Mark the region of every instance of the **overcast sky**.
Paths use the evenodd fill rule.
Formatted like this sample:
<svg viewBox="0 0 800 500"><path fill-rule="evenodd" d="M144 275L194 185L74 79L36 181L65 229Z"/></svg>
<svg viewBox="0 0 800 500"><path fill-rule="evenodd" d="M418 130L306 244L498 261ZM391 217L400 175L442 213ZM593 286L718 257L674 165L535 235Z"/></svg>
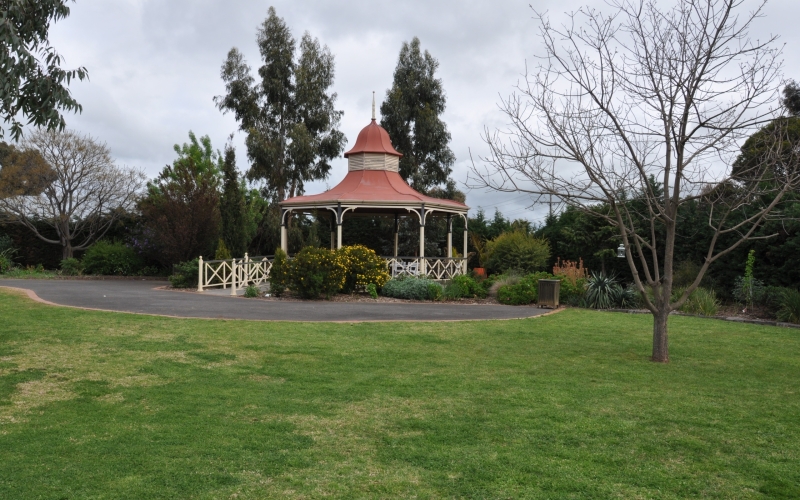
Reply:
<svg viewBox="0 0 800 500"><path fill-rule="evenodd" d="M470 161L470 149L476 158L486 151L481 136L484 127L502 127L506 121L496 107L501 95L506 97L525 71L525 63L541 53L530 3L516 0L339 1L169 0L79 0L71 5L72 15L52 27L51 42L66 59L65 67L84 66L89 70L90 82L73 82L71 90L84 109L81 115L67 115L67 126L105 141L121 164L143 168L151 178L176 157L172 145L188 141L188 130L210 137L215 148L222 149L228 136L239 128L232 116L219 113L211 99L225 90L218 73L228 51L234 46L244 53L251 68L261 66L255 39L257 26L263 21L271 4L285 20L298 41L305 30L331 48L336 60L336 78L333 90L338 94L338 109L345 111L341 127L351 148L359 131L369 123L372 91L377 91L378 106L390 86L401 44L416 35L440 64L439 74L447 95L447 109L443 117L452 135L451 147L457 158L453 176L463 190ZM800 80L800 35L796 26L800 13L799 0L773 0L766 6L766 17L757 23L754 39L778 34L784 47L785 76ZM467 190L467 202L472 208L482 207L491 215L496 207L506 216L541 222L545 207L526 208L531 202L523 196ZM543 0L533 4L537 11L549 11L555 20L563 13L589 3L605 10L605 2L589 0ZM340 158L326 181L306 185L306 192L312 195L338 183L346 173L346 161ZM248 167L240 131L234 138L240 171Z"/></svg>

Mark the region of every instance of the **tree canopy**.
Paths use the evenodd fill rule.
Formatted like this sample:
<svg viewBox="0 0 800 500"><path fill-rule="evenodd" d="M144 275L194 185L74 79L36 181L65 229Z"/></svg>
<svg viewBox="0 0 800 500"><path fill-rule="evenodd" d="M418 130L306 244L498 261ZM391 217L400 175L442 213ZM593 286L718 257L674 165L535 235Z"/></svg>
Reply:
<svg viewBox="0 0 800 500"><path fill-rule="evenodd" d="M82 107L72 96L67 86L73 79L83 80L89 76L87 70L82 67L71 70L61 69L63 59L48 42L50 24L68 16L70 11L66 0L0 0L0 99L0 116L8 126L12 139L17 140L21 137L23 124L16 119L20 115L28 119L28 124L53 130L64 130L65 122L61 111L81 111ZM0 139L5 134L0 127Z"/></svg>
<svg viewBox="0 0 800 500"><path fill-rule="evenodd" d="M435 76L439 63L427 50L422 53L419 39L415 36L410 43L404 42L401 49L391 89L387 91L386 98L380 108L382 126L387 130L395 148L404 155L400 160L399 173L413 188L423 192L447 182L456 158L448 146L451 136L440 116L445 111L446 99L441 80Z"/></svg>
<svg viewBox="0 0 800 500"><path fill-rule="evenodd" d="M85 249L109 230L113 224L135 205L136 199L144 182L144 174L139 171L116 166L106 145L90 137L70 131L59 132L39 129L24 141L22 150L5 157L0 176L5 192L0 197L0 209L15 222L27 226L41 241L62 246L63 259L73 257L73 251ZM42 232L40 222L54 231L58 238L53 238Z"/></svg>
<svg viewBox="0 0 800 500"><path fill-rule="evenodd" d="M330 161L342 153L347 139L338 127L343 112L335 109L336 94L328 92L334 81L334 59L329 49L307 33L301 38L298 57L294 38L284 21L270 6L267 18L258 29L257 40L263 63L257 71L260 81L256 81L241 52L236 47L230 50L221 70L221 76L226 85L226 94L215 98L215 102L222 113L233 112L241 130L247 134L246 141L247 152L251 165L247 175L248 179L265 181L266 192L277 201L303 193L305 182L326 178L330 171Z"/></svg>

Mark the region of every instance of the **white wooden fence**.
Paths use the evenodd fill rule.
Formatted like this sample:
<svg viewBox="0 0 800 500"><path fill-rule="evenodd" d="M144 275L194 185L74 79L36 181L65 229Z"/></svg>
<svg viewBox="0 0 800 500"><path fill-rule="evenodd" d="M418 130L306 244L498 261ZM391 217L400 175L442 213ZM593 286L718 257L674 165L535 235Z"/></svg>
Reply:
<svg viewBox="0 0 800 500"><path fill-rule="evenodd" d="M273 256L249 258L246 253L244 258L240 259L216 260L204 261L201 256L199 263L198 292L202 292L206 289L215 288L231 289L231 295L236 295L236 290L252 285L258 285L268 281L272 264ZM387 261L388 271L392 277L409 276L426 277L437 280L449 280L456 276L467 274L467 259L462 258L412 257L382 257Z"/></svg>
<svg viewBox="0 0 800 500"><path fill-rule="evenodd" d="M252 285L258 285L264 283L268 280L270 270L272 266L272 257L258 257L250 258L246 253L244 258L238 259L204 261L201 256L199 263L198 290L201 292L209 288L219 287L226 289L230 287L232 295L236 295L236 290Z"/></svg>

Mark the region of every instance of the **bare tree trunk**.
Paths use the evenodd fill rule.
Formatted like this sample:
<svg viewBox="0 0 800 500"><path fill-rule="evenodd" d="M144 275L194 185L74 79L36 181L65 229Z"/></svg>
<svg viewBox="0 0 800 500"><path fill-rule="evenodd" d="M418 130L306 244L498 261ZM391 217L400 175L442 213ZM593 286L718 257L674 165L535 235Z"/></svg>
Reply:
<svg viewBox="0 0 800 500"><path fill-rule="evenodd" d="M73 249L71 244L71 240L66 240L66 241L62 243L62 259L68 259L73 257Z"/></svg>
<svg viewBox="0 0 800 500"><path fill-rule="evenodd" d="M652 361L657 362L665 363L669 362L668 345L668 324L669 310L668 303L661 303L657 312L653 314L654 321L653 334L653 342Z"/></svg>

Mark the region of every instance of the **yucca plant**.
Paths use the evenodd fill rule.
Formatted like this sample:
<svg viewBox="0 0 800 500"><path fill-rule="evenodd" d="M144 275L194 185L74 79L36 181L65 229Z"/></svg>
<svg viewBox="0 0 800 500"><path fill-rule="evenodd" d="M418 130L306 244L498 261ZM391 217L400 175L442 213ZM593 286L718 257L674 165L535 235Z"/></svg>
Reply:
<svg viewBox="0 0 800 500"><path fill-rule="evenodd" d="M586 294L587 303L590 308L599 309L609 309L618 305L623 291L615 276L592 271L588 283Z"/></svg>
<svg viewBox="0 0 800 500"><path fill-rule="evenodd" d="M630 286L623 289L621 289L619 297L619 307L626 309L635 309L640 307L640 295L638 291L634 286Z"/></svg>

